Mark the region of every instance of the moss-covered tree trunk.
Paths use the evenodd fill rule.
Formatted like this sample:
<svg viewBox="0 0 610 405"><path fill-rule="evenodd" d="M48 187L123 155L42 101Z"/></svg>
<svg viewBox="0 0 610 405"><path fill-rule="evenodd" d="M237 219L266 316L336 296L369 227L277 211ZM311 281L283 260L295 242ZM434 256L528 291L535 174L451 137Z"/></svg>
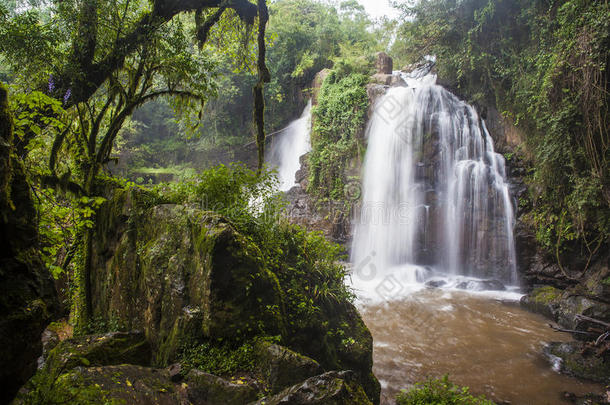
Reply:
<svg viewBox="0 0 610 405"><path fill-rule="evenodd" d="M80 259L78 263L75 277L76 283L76 291L74 299L73 317L76 333L86 333L92 317L92 290L91 286L92 256L94 232L94 228L86 226L83 232L80 251ZM83 184L83 188L86 197L92 197L94 192L94 184L97 173L95 161L95 157L90 157L90 161L85 170L86 175Z"/></svg>
<svg viewBox="0 0 610 405"><path fill-rule="evenodd" d="M49 273L41 261L38 246L38 230L36 220L36 211L30 193L30 189L22 162L14 154L14 137L6 87L0 85L0 247L0 327L0 387L0 403L7 403L36 370L36 361L41 352L41 333L59 309L53 282Z"/></svg>

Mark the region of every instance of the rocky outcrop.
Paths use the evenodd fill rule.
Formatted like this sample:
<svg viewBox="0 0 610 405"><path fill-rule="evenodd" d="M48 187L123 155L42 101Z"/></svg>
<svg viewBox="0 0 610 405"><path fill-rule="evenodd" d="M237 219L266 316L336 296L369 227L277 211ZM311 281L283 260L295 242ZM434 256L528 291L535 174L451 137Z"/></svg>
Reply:
<svg viewBox="0 0 610 405"><path fill-rule="evenodd" d="M585 343L573 341L575 342L554 342L549 344L545 347L544 352L556 369L566 374L592 381L603 383L610 383L610 352L607 351L602 354L596 353L596 349Z"/></svg>
<svg viewBox="0 0 610 405"><path fill-rule="evenodd" d="M363 405L370 405L371 403L360 386L357 383L352 373L348 372L329 372L322 375L310 378L300 384L291 387L274 396L266 397L251 405Z"/></svg>
<svg viewBox="0 0 610 405"><path fill-rule="evenodd" d="M194 405L201 405L216 404L220 405L243 404L256 400L257 396L257 391L248 385L235 383L226 380L220 377L197 370L191 370L187 375L184 383L187 388L187 395L190 402Z"/></svg>
<svg viewBox="0 0 610 405"><path fill-rule="evenodd" d="M0 387L0 404L9 401L17 391L36 371L37 359L42 352L41 335L43 331L59 310L59 306L52 278L40 258L38 251L38 239L37 216L22 162L14 154L12 123L8 105L8 94L5 86L0 85L0 247L0 327Z"/></svg>
<svg viewBox="0 0 610 405"><path fill-rule="evenodd" d="M314 79L311 85L312 93L312 105L317 105L319 94L324 81L330 73L330 69L323 69L315 75Z"/></svg>
<svg viewBox="0 0 610 405"><path fill-rule="evenodd" d="M379 384L372 372L372 337L353 305L348 302L340 302L331 310L323 310L319 317L324 325L308 324L306 330L287 330L288 318L284 303L287 286L281 287L279 278L265 265L259 248L224 218L194 206L157 204L153 196L137 188L118 189L101 208L98 217L94 247L92 281L94 316L121 326L127 330L142 330L151 347L153 367L165 367L178 360L179 349L186 344L199 341L240 343L258 336L281 336L282 343L289 348L271 347L256 362L266 365L266 373L260 372L275 391L326 370L353 370L370 399L377 403L379 396ZM354 342L348 346L338 337L329 337L328 332L332 328L341 330Z"/></svg>
<svg viewBox="0 0 610 405"><path fill-rule="evenodd" d="M521 303L523 307L546 316L553 320L566 329L583 332L575 336L585 339L594 339L604 330L594 331L600 327L582 317L593 318L603 322L610 323L610 283L610 271L607 265L598 264L591 269L591 274L581 283L566 289L562 289L551 286L538 287L522 298ZM584 334L590 332L590 335Z"/></svg>
<svg viewBox="0 0 610 405"><path fill-rule="evenodd" d="M164 368L154 368L148 367L152 359L149 345L142 332L131 332L84 336L65 340L50 351L48 359L42 368L28 384L22 388L14 404L19 405L61 403L77 403L82 405L108 403L188 405L243 405L253 403L264 394L268 396L258 404L355 404L372 404L362 387L358 375L351 371L323 373L321 366L315 361L276 344L261 341L257 344L252 361L256 362L256 373L252 379L236 378L225 378L194 369L183 372L179 364Z"/></svg>
<svg viewBox="0 0 610 405"><path fill-rule="evenodd" d="M257 343L257 367L258 371L265 381L271 393L276 393L285 388L298 383L308 378L322 373L323 370L319 363L308 357L302 355L282 346L263 341Z"/></svg>
<svg viewBox="0 0 610 405"><path fill-rule="evenodd" d="M92 278L94 315L107 319L116 319L128 329L144 330L154 352L153 364L165 366L175 359L176 351L185 339L215 338L247 338L263 331L273 336L283 332L283 319L271 308L279 308L281 295L277 279L262 263L260 250L219 215L192 207L172 205L147 205L147 194L137 189L118 190L114 198L103 206L99 214L95 240Z"/></svg>
<svg viewBox="0 0 610 405"><path fill-rule="evenodd" d="M393 71L393 59L388 55L384 52L378 52L375 56L375 69L378 74L384 74L391 75Z"/></svg>

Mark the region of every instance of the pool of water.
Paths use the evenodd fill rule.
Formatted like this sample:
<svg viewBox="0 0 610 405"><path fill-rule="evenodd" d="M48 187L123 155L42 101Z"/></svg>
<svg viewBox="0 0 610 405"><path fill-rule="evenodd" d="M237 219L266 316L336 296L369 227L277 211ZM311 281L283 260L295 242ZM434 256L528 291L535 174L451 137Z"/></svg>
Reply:
<svg viewBox="0 0 610 405"><path fill-rule="evenodd" d="M499 295L438 289L422 289L389 301L363 301L359 303L361 313L374 338L374 372L382 384L382 404L393 404L393 399L400 390L429 377L437 377L447 374L454 383L470 387L472 393L485 395L496 402L507 401L513 404L542 405L554 405L566 403L561 394L566 391L581 394L592 392L602 393L602 385L585 382L557 373L541 353L545 342L571 340L570 335L552 330L548 325L549 320L521 309L514 297L508 298Z"/></svg>

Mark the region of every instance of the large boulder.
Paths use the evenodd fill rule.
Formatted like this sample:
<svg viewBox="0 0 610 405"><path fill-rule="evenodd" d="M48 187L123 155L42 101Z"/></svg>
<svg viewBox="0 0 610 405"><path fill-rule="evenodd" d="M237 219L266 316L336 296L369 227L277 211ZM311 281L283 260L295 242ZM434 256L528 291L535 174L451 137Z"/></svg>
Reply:
<svg viewBox="0 0 610 405"><path fill-rule="evenodd" d="M596 353L594 349L582 342L572 341L574 342L552 342L545 347L544 352L556 369L563 373L585 379L606 384L610 383L610 352L606 351L600 354Z"/></svg>
<svg viewBox="0 0 610 405"><path fill-rule="evenodd" d="M521 305L525 308L534 312L539 313L552 319L566 329L584 332L594 331L601 327L585 318L593 318L603 322L610 323L610 303L607 298L610 294L610 271L607 265L597 264L591 268L589 276L577 285L566 289L561 289L550 286L544 286L533 289L530 293L521 299ZM580 333L574 336L580 339L591 339L596 337L595 331L591 335Z"/></svg>
<svg viewBox="0 0 610 405"><path fill-rule="evenodd" d="M185 384L188 388L187 391L189 401L194 405L206 405L210 404L219 405L233 405L246 404L257 399L257 392L250 386L243 384L233 383L220 377L197 370L191 370L187 375L185 379Z"/></svg>
<svg viewBox="0 0 610 405"><path fill-rule="evenodd" d="M52 278L40 258L38 243L37 215L30 193L30 186L27 181L23 164L14 154L12 122L8 104L8 94L5 86L0 85L0 247L0 329L0 403L4 403L12 399L17 391L36 371L37 359L42 353L41 334L59 310L59 306Z"/></svg>
<svg viewBox="0 0 610 405"><path fill-rule="evenodd" d="M295 352L285 347L265 341L260 341L257 345L257 368L272 393L276 393L285 388L298 383L308 378L322 373L322 368L319 363L308 357Z"/></svg>
<svg viewBox="0 0 610 405"><path fill-rule="evenodd" d="M146 366L151 364L151 347L142 332L112 332L107 334L81 336L64 340L51 350L42 368L48 371L59 370L69 370L78 366L99 366L125 364L132 364Z"/></svg>
<svg viewBox="0 0 610 405"><path fill-rule="evenodd" d="M94 247L92 281L94 316L113 321L129 330L143 330L153 352L152 366L165 367L177 361L180 348L200 341L215 342L243 342L257 336L281 336L281 343L291 349L274 347L271 351L280 356L266 360L268 367L265 375L274 389L281 389L322 370L353 370L358 380L371 400L378 404L380 390L379 383L372 372L372 337L354 306L348 302L340 302L319 312L319 320L298 328L287 328L289 315L285 313L285 294L276 275L264 265L261 250L223 217L193 206L158 204L152 196L140 189L119 189L101 208L98 217Z"/></svg>
<svg viewBox="0 0 610 405"><path fill-rule="evenodd" d="M166 366L175 360L178 348L185 342L204 338L217 339L246 339L260 333L275 335L283 332L283 319L277 309L281 307L281 294L277 278L263 264L260 250L223 218L213 213L194 207L174 205L155 205L147 202L150 196L137 189L118 190L114 197L103 206L98 216L93 258L92 286L94 316L116 320L130 330L144 330L154 352L153 365Z"/></svg>
<svg viewBox="0 0 610 405"><path fill-rule="evenodd" d="M352 372L347 371L345 372L329 372L318 376L312 377L301 383L288 388L276 395L264 398L250 405L371 405L371 403L362 389L357 383Z"/></svg>

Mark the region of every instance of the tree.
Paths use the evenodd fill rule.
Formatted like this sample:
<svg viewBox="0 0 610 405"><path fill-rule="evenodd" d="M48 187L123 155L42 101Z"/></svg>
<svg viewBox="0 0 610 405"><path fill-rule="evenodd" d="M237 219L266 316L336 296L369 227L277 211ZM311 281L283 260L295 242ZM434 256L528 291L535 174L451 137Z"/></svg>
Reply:
<svg viewBox="0 0 610 405"><path fill-rule="evenodd" d="M71 189L79 194L81 204L91 205L101 197L95 187L97 175L110 158L114 142L124 124L136 108L149 101L162 96L175 98L174 106L189 116L195 101L201 105L213 91L212 80L213 63L192 49L178 14L189 12L195 13L195 35L201 46L205 43L212 28L223 19L232 20L234 29L240 29L241 22L251 27L259 15L257 69L260 77L255 87L255 121L258 127L259 159L264 160L264 101L258 95L262 94L264 83L270 81L265 61L265 29L268 15L265 1L259 0L256 5L244 0L223 1L205 0L139 0L75 0L71 1L53 1L48 9L29 9L12 17L7 11L0 14L5 23L0 31L1 53L11 56L13 70L22 76L35 73L24 87L33 86L59 100L77 121L56 133L49 159L49 174L44 180L51 184L69 184ZM91 316L91 296L90 275L91 269L92 223L86 223L81 235L81 262L77 268L78 291L76 303L77 327L83 331ZM28 144L39 134L40 123L33 123L30 131L24 131L20 140L20 156L25 159ZM75 181L71 180L71 169L60 175L57 170L61 149L74 160ZM15 41L15 33L31 33L32 43L37 45L39 53L32 53L29 42ZM46 24L40 16L43 12L51 16Z"/></svg>

